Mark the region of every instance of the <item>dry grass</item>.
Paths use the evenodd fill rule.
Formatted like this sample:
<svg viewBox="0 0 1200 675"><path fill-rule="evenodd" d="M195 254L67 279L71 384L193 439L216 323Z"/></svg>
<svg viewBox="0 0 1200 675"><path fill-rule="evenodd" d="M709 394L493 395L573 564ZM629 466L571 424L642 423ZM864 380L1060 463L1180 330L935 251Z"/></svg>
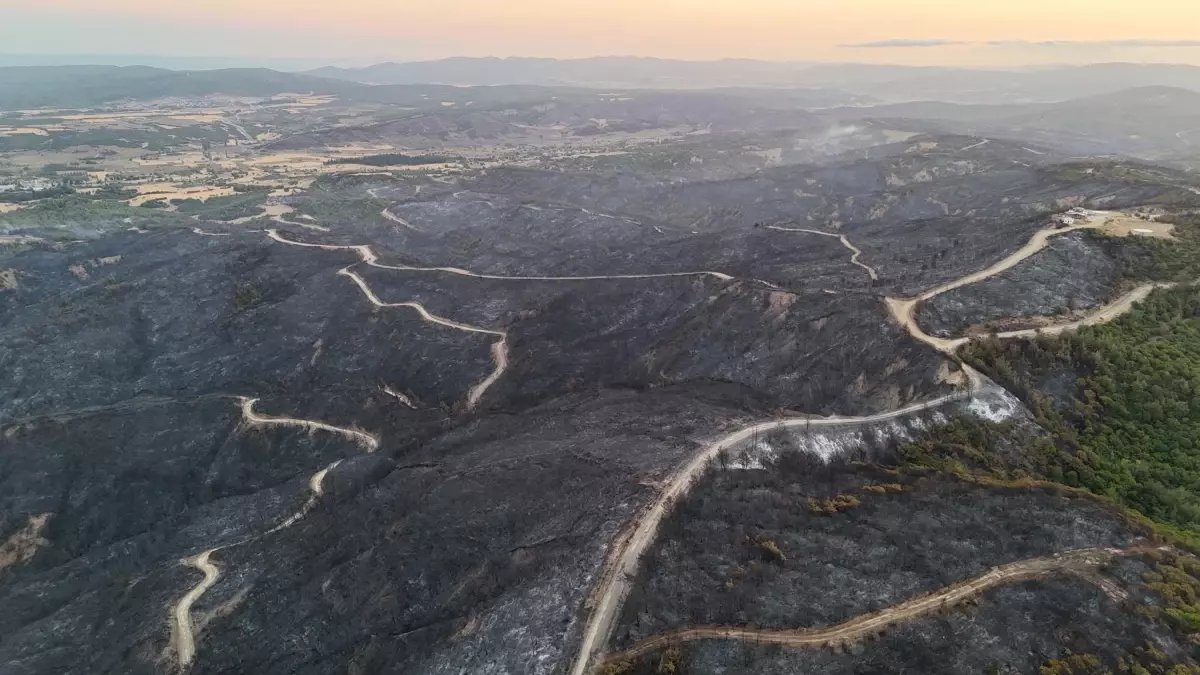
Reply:
<svg viewBox="0 0 1200 675"><path fill-rule="evenodd" d="M1145 236L1166 239L1174 239L1173 233L1175 228L1173 224L1144 220L1124 214L1117 214L1106 221L1100 232L1106 235L1122 237L1129 236Z"/></svg>
<svg viewBox="0 0 1200 675"><path fill-rule="evenodd" d="M30 135L45 136L49 135L48 131L42 128L28 127L12 128L14 127L0 127L0 136Z"/></svg>
<svg viewBox="0 0 1200 675"><path fill-rule="evenodd" d="M204 186L180 187L170 183L157 183L138 186L139 195L127 201L130 206L140 206L150 201L159 200L168 200L197 199L203 201L215 197L230 196L235 193L233 189L228 187Z"/></svg>

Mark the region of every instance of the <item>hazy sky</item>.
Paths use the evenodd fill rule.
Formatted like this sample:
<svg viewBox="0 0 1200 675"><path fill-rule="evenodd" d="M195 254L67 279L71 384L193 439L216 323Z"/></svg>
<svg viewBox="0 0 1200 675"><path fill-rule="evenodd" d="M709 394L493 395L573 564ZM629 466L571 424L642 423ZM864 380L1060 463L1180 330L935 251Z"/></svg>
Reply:
<svg viewBox="0 0 1200 675"><path fill-rule="evenodd" d="M1001 65L1125 60L1200 63L1200 0L413 0L48 0L0 0L0 53L219 55L412 60L453 56L551 56L636 55L697 59L740 57L782 60L860 61L920 64Z"/></svg>

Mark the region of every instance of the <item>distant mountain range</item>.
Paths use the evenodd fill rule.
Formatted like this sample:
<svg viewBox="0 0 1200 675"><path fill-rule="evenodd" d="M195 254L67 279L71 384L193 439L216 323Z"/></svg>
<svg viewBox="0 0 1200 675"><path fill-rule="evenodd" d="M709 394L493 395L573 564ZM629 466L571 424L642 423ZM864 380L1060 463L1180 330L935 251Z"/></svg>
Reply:
<svg viewBox="0 0 1200 675"><path fill-rule="evenodd" d="M1173 65L1110 64L1012 71L841 64L823 65L736 60L696 62L614 57L572 60L458 58L427 62L387 63L356 69L329 67L298 73L259 68L204 70L172 70L139 66L27 66L0 68L0 110L44 106L93 106L122 100L212 95L265 96L289 92L329 94L354 100L387 103L407 103L419 96L463 86L486 86L501 89L484 97L523 100L545 96L549 87L559 91L651 89L721 89L724 94L772 99L775 106L812 108L931 101L953 104L1000 106L1056 102L1103 95L1138 87L1169 87L1200 92L1200 67ZM969 116L1003 116L1004 109L958 111Z"/></svg>
<svg viewBox="0 0 1200 675"><path fill-rule="evenodd" d="M256 97L288 92L348 95L369 88L364 85L266 69L234 69L191 71L177 71L139 66L27 66L0 68L0 109L17 109L47 106L95 106L127 99L143 100L152 98L203 96L215 94Z"/></svg>
<svg viewBox="0 0 1200 675"><path fill-rule="evenodd" d="M1127 155L1156 160L1165 160L1177 156L1190 156L1200 148L1200 92L1191 89L1163 86L1143 86L1114 92L1051 103L990 105L968 105L931 101L902 103L867 107L848 107L825 111L828 117L845 120L860 119L890 120L895 125L915 130L943 133L950 132L982 137L1013 139L1078 155Z"/></svg>
<svg viewBox="0 0 1200 675"><path fill-rule="evenodd" d="M566 60L526 58L456 58L425 62L387 63L361 68L324 67L307 74L370 84L438 83L456 85L519 84L553 86L679 88L761 87L829 89L890 101L934 100L967 103L1013 103L1058 101L1113 92L1139 86L1170 86L1200 90L1200 66L1119 63L1023 70L984 70L856 64L815 64L733 60L698 62L619 57Z"/></svg>

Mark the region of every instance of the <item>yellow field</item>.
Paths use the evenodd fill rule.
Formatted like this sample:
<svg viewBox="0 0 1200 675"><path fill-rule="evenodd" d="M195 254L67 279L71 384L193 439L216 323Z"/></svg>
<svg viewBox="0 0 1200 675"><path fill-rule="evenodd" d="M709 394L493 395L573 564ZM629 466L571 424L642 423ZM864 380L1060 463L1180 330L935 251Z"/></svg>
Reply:
<svg viewBox="0 0 1200 675"><path fill-rule="evenodd" d="M155 183L136 186L140 194L126 202L132 206L140 206L147 202L161 199L166 200L198 199L205 202L208 198L234 195L234 189L227 187L205 186L182 187L169 183Z"/></svg>

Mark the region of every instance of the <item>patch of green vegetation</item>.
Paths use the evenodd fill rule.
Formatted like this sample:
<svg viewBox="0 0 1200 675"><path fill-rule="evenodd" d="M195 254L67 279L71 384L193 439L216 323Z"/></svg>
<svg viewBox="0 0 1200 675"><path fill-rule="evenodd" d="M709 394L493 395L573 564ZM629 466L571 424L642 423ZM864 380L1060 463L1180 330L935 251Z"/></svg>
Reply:
<svg viewBox="0 0 1200 675"><path fill-rule="evenodd" d="M79 146L116 147L143 149L157 152L205 140L223 145L229 134L222 129L201 125L195 125L178 129L166 130L132 129L102 129L70 131L55 131L46 136L31 134L0 136L0 151L7 152L38 150L58 150Z"/></svg>
<svg viewBox="0 0 1200 675"><path fill-rule="evenodd" d="M93 200L127 200L133 198L138 194L136 189L130 188L124 188L114 184L108 184L91 193L80 193L80 195Z"/></svg>
<svg viewBox="0 0 1200 675"><path fill-rule="evenodd" d="M258 286L251 282L237 284L234 290L232 306L232 310L234 314L239 314L250 310L262 304L266 298L265 294Z"/></svg>
<svg viewBox="0 0 1200 675"><path fill-rule="evenodd" d="M1010 423L994 423L966 417L927 430L900 449L900 471L906 475L931 470L950 472L965 480L1002 489L1018 490L1051 489L1098 500L1126 519L1131 528L1152 541L1169 542L1195 549L1198 542L1194 535L1175 526L1156 523L1128 507L1118 496L1098 495L1086 488L1063 485L1094 469L1088 464L1105 459L1088 456L1087 449L1072 445L1070 438L1058 438ZM1137 600L1135 613L1168 628L1184 642L1200 631L1200 561L1192 553L1167 546L1147 551L1141 558L1150 568L1141 585L1131 587ZM1118 657L1115 670L1096 656L1068 652L1043 664L1039 672L1044 675L1137 673L1141 675L1200 675L1200 667L1178 663L1150 643ZM1053 481L1044 480L1047 473L1059 477Z"/></svg>
<svg viewBox="0 0 1200 675"><path fill-rule="evenodd" d="M1116 675L1116 673L1135 675L1200 675L1200 667L1186 664L1176 664L1165 654L1152 644L1147 644L1118 659L1117 671L1108 668L1098 656L1087 654L1074 654L1069 651L1059 658L1048 661L1039 669L1040 675Z"/></svg>
<svg viewBox="0 0 1200 675"><path fill-rule="evenodd" d="M120 202L104 200L93 200L81 195L72 195L65 197L42 201L22 210L0 215L0 221L6 229L45 228L72 231L71 236L82 236L87 232L94 232L112 228L124 228L134 225L188 224L191 220L173 213L136 208Z"/></svg>
<svg viewBox="0 0 1200 675"><path fill-rule="evenodd" d="M195 215L207 220L228 221L240 218L261 215L269 193L264 191L238 193L233 195L210 198L206 200L190 199L174 200L179 212L188 215Z"/></svg>
<svg viewBox="0 0 1200 675"><path fill-rule="evenodd" d="M1042 426L1054 435L1055 441L1035 449L1039 472L1052 479L1108 496L1185 535L1191 541L1200 542L1200 288L1184 287L1156 292L1128 314L1109 324L1089 327L1073 333L1018 342L982 341L969 345L963 357L1009 387L1027 403Z"/></svg>
<svg viewBox="0 0 1200 675"><path fill-rule="evenodd" d="M787 558L786 554L781 550L775 540L748 536L746 541L752 548L756 550L764 562L777 563L777 564L785 562Z"/></svg>
<svg viewBox="0 0 1200 675"><path fill-rule="evenodd" d="M0 192L0 203L24 203L37 200L67 196L75 192L70 187L56 187L46 190L37 191L29 190L16 190Z"/></svg>
<svg viewBox="0 0 1200 675"><path fill-rule="evenodd" d="M1147 605L1142 611L1150 617L1168 622L1177 632L1188 634L1200 633L1200 559L1169 551L1152 551L1148 556L1153 570L1145 576L1146 584L1164 600L1163 605Z"/></svg>
<svg viewBox="0 0 1200 675"><path fill-rule="evenodd" d="M808 503L809 508L814 514L832 516L846 510L859 506L860 500L857 496L844 494L840 494L832 498L823 499L809 498Z"/></svg>
<svg viewBox="0 0 1200 675"><path fill-rule="evenodd" d="M1143 280L1189 282L1200 278L1200 215L1187 214L1162 218L1160 221L1175 224L1174 240L1168 240L1143 237L1110 238L1110 243L1117 247L1115 252L1124 265L1124 278L1131 280Z"/></svg>
<svg viewBox="0 0 1200 675"><path fill-rule="evenodd" d="M340 192L335 188L322 185L289 202L298 212L309 216L323 223L355 222L360 223L388 223L379 215L385 203L368 197Z"/></svg>

